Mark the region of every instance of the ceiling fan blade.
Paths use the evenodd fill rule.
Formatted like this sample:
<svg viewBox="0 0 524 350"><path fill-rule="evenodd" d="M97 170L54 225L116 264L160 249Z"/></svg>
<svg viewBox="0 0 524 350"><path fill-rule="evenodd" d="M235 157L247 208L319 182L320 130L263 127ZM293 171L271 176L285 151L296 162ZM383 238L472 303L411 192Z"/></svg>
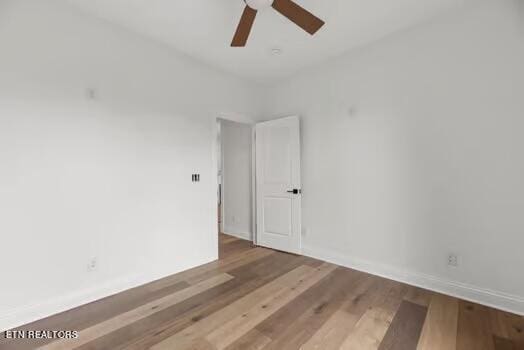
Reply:
<svg viewBox="0 0 524 350"><path fill-rule="evenodd" d="M286 17L310 34L312 35L316 33L325 23L325 22L320 19L297 4L290 0L274 0L272 7Z"/></svg>
<svg viewBox="0 0 524 350"><path fill-rule="evenodd" d="M231 45L233 47L244 47L246 44L251 30L257 13L258 12L247 5L244 10L238 26Z"/></svg>

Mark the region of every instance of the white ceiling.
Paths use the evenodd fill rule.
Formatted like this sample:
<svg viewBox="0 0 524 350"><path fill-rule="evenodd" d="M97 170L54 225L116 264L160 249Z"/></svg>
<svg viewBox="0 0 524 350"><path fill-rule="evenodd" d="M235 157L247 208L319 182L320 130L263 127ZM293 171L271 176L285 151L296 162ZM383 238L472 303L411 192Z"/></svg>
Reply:
<svg viewBox="0 0 524 350"><path fill-rule="evenodd" d="M420 23L437 15L461 5L465 0L296 0L296 2L327 22L326 25L313 37L303 31L294 24L271 8L259 12L246 48L233 48L229 46L244 7L244 0L68 0L97 16L119 24L127 28L168 44L193 57L235 74L261 82L269 82L292 74L299 70L322 60L342 53L360 45L371 42L394 32ZM277 56L270 54L273 47L282 48L282 54Z"/></svg>

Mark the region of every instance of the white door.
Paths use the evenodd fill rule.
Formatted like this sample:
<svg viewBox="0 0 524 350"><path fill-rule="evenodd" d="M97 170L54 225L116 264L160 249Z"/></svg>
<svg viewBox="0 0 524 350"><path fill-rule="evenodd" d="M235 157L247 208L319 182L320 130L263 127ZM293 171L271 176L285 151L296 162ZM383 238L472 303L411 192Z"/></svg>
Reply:
<svg viewBox="0 0 524 350"><path fill-rule="evenodd" d="M256 244L262 246L297 254L301 253L301 188L300 165L300 130L298 117L290 117L262 123L256 125L256 214L257 225L256 236Z"/></svg>

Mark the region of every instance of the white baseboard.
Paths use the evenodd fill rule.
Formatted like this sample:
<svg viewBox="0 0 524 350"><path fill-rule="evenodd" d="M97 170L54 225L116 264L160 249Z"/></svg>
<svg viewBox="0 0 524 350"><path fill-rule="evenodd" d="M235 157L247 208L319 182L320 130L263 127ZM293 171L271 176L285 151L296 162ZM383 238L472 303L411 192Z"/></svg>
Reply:
<svg viewBox="0 0 524 350"><path fill-rule="evenodd" d="M433 276L419 273L382 264L352 258L341 253L312 247L302 247L302 254L307 256L378 276L423 288L487 306L519 315L524 316L524 298L519 296L512 295L459 282L448 280Z"/></svg>
<svg viewBox="0 0 524 350"><path fill-rule="evenodd" d="M37 303L5 311L0 318L0 331L11 329L65 311L120 292L137 286L143 284L147 283L144 279L139 276L128 276L128 277L113 281L109 283L89 289L80 291L69 295L51 299L41 303Z"/></svg>
<svg viewBox="0 0 524 350"><path fill-rule="evenodd" d="M121 278L104 284L98 285L96 287L75 292L68 295L57 297L46 301L8 310L0 310L0 332L16 328L35 321L69 310L118 293L137 287L182 271L182 270L172 272L163 272L145 275L134 275ZM213 257L195 265L198 266L216 260L218 257Z"/></svg>
<svg viewBox="0 0 524 350"><path fill-rule="evenodd" d="M244 240L252 241L252 236L251 232L240 232L236 230L233 230L228 228L224 228L222 233L227 235L231 236Z"/></svg>

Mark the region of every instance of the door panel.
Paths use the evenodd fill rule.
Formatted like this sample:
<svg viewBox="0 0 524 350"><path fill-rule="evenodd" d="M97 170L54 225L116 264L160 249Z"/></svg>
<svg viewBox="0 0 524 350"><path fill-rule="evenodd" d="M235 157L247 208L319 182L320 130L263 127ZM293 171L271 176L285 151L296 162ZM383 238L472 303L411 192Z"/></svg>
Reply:
<svg viewBox="0 0 524 350"><path fill-rule="evenodd" d="M264 164L265 180L267 184L288 184L292 181L290 168L291 162L290 147L289 143L290 135L289 129L285 127L274 127L266 130L268 140L265 146L266 149L264 159Z"/></svg>
<svg viewBox="0 0 524 350"><path fill-rule="evenodd" d="M292 204L290 199L284 198L266 197L264 203L264 225L266 233L288 236L292 235L292 230L291 223L289 219L292 214L292 209L291 211Z"/></svg>
<svg viewBox="0 0 524 350"><path fill-rule="evenodd" d="M257 124L256 129L256 192L257 214L257 244L263 246L293 253L300 253L301 243L301 193L288 193L294 189L301 189L300 172L300 142L299 121L298 117L291 117Z"/></svg>

